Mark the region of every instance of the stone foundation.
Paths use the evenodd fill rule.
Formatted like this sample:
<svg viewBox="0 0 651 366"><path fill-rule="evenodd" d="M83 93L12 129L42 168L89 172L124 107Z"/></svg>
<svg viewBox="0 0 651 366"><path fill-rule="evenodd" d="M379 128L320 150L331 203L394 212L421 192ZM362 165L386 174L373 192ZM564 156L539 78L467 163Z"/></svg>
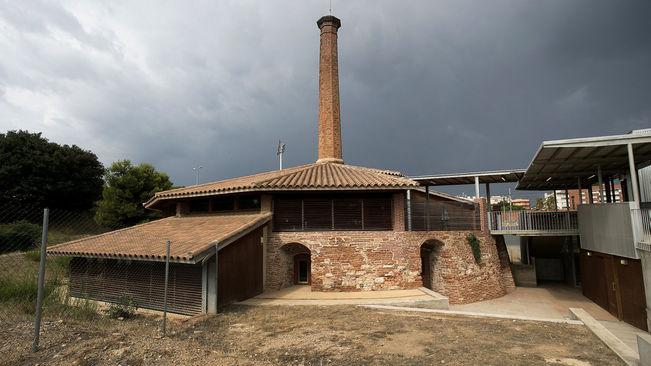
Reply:
<svg viewBox="0 0 651 366"><path fill-rule="evenodd" d="M276 290L292 285L293 250L288 250L287 244L298 243L308 248L311 255L311 286L314 291L364 291L418 288L422 286L420 249L422 244L429 241L437 246L432 269L435 273L432 286L436 291L448 297L451 304L468 303L502 296L514 285L507 259L505 267L503 255L492 237L481 232L474 232L481 244L482 259L480 263L476 263L467 240L469 231L429 232L381 231L333 231L327 232L274 232L270 234L267 249L267 272L265 290Z"/></svg>

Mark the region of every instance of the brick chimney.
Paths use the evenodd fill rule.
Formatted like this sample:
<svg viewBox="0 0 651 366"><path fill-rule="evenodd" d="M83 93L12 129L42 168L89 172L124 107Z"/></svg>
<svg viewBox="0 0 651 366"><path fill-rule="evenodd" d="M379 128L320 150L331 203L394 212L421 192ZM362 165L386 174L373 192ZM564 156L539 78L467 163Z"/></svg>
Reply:
<svg viewBox="0 0 651 366"><path fill-rule="evenodd" d="M341 25L341 21L336 17L329 15L320 18L317 22L320 32L320 53L319 76L319 115L318 138L318 158L317 163L328 162L343 163L342 154L339 91L337 39L337 32Z"/></svg>

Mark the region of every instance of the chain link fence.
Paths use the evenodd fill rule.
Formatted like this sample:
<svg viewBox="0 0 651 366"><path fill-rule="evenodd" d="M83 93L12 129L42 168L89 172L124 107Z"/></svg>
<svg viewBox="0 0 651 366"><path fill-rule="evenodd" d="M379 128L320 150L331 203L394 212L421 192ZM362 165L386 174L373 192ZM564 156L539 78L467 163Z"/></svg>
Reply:
<svg viewBox="0 0 651 366"><path fill-rule="evenodd" d="M87 322L91 326L103 321L121 320L144 315L156 320L152 324L159 329L158 334L164 336L166 331L168 305L176 313L192 314L201 311L201 303L188 301L182 284L196 282L196 276L188 278L184 267L170 262L169 248L173 243L142 231L127 229L115 231L97 224L91 213L39 208L26 206L6 206L0 206L0 329L20 329L23 336L31 328L32 350L37 352L40 339L50 336L43 324L67 320ZM117 249L115 256L106 255L113 250L128 246L137 248L142 245L153 246L162 254L155 260L139 260L120 256Z"/></svg>

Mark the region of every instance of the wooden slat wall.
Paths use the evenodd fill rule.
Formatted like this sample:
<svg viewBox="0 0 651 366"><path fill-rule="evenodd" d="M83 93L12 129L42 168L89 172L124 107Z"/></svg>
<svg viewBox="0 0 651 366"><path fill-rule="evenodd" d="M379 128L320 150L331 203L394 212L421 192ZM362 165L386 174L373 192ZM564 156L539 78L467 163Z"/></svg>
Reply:
<svg viewBox="0 0 651 366"><path fill-rule="evenodd" d="M235 242L227 246L219 251L218 276L218 307L223 307L233 302L244 300L262 293L263 289L263 275L262 271L263 255L263 249L261 241L262 235L262 228L258 228Z"/></svg>
<svg viewBox="0 0 651 366"><path fill-rule="evenodd" d="M124 261L104 259L73 258L70 263L70 292L71 296L109 302L119 302L121 298L127 297L133 300L138 307L156 310L163 310L164 284L164 263L156 262L132 261ZM191 315L202 312L202 270L200 265L177 264L171 263L168 285L168 311L181 314Z"/></svg>
<svg viewBox="0 0 651 366"><path fill-rule="evenodd" d="M337 195L278 196L274 198L274 231L319 231L342 230L392 230L392 199L385 195L366 195L343 194Z"/></svg>

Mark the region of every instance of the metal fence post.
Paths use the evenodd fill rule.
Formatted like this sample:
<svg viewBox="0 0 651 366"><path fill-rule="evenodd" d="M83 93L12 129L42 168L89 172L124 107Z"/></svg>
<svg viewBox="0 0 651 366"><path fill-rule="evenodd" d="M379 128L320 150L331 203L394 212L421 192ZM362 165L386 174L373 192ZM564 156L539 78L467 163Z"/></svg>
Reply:
<svg viewBox="0 0 651 366"><path fill-rule="evenodd" d="M168 284L169 274L170 248L170 241L167 239L166 246L165 272L164 287L164 296L163 313L163 317L162 330L163 336L166 336L166 327L167 305Z"/></svg>
<svg viewBox="0 0 651 366"><path fill-rule="evenodd" d="M42 305L44 293L45 272L47 239L49 218L49 209L45 208L43 212L42 241L41 239L39 271L38 282L37 299L35 313L35 323L34 338L31 351L36 352L38 349L40 334L40 328L42 312Z"/></svg>

